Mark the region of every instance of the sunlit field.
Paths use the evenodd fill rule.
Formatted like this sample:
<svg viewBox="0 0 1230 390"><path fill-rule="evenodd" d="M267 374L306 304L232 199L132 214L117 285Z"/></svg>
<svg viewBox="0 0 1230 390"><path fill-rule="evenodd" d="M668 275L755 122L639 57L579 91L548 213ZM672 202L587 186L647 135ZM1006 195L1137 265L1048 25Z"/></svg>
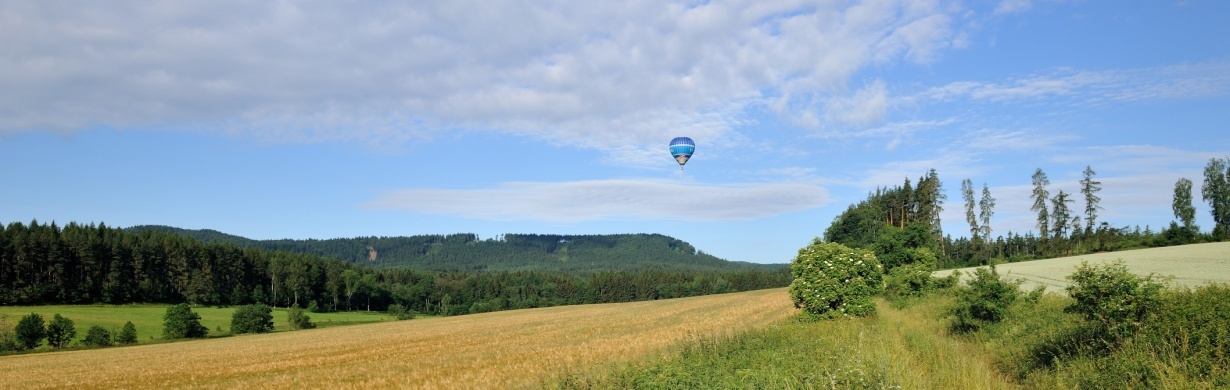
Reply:
<svg viewBox="0 0 1230 390"><path fill-rule="evenodd" d="M1121 259L1132 272L1142 275L1154 273L1161 277L1170 277L1173 285L1192 287L1217 282L1230 284L1230 242L1220 242L1102 253L1069 257L1001 264L996 266L998 273L1006 278L1023 280L1022 289L1032 289L1040 285L1046 287L1049 292L1061 293L1069 283L1065 278L1075 272L1076 267L1083 261L1095 264L1107 263ZM971 277L973 268L962 268L963 278ZM952 270L945 270L934 273L938 277L947 276Z"/></svg>
<svg viewBox="0 0 1230 390"><path fill-rule="evenodd" d="M0 374L7 388L69 387L75 388L290 387L341 387L508 388L550 383L566 375L605 370L610 364L661 355L683 339L724 335L766 326L795 313L784 288L660 301L541 308L452 317L421 319L172 343L0 357Z"/></svg>

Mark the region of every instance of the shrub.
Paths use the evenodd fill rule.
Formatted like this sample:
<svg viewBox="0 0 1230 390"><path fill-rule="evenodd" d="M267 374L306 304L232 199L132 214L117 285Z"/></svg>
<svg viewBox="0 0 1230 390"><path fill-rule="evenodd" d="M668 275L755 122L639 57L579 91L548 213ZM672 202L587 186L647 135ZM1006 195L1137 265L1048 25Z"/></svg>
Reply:
<svg viewBox="0 0 1230 390"><path fill-rule="evenodd" d="M912 265L899 266L888 271L885 277L885 289L884 293L885 297L891 300L897 300L907 298L920 296L924 292L931 289L931 283L930 270L924 265Z"/></svg>
<svg viewBox="0 0 1230 390"><path fill-rule="evenodd" d="M956 287L959 283L962 273L958 270L953 270L948 276L936 278L933 278L932 283L933 287L937 289L946 289Z"/></svg>
<svg viewBox="0 0 1230 390"><path fill-rule="evenodd" d="M246 305L238 307L233 313L230 327L231 333L235 334L254 333L265 333L273 331L273 322L272 309L268 306L258 303L259 304Z"/></svg>
<svg viewBox="0 0 1230 390"><path fill-rule="evenodd" d="M88 330L85 338L80 342L84 345L92 347L106 347L112 345L112 340L110 332L101 326L99 325L93 325Z"/></svg>
<svg viewBox="0 0 1230 390"><path fill-rule="evenodd" d="M873 297L883 291L883 271L881 265L872 252L861 249L852 249L836 243L827 243L817 238L808 246L801 249L790 267L794 280L788 289L795 306L803 309L801 316L805 319L833 318L847 315L864 316L874 314L875 308Z"/></svg>
<svg viewBox="0 0 1230 390"><path fill-rule="evenodd" d="M57 349L65 346L73 340L76 336L75 323L71 320L63 317L57 312L46 328L46 337L50 346Z"/></svg>
<svg viewBox="0 0 1230 390"><path fill-rule="evenodd" d="M4 314L0 314L0 352L9 351L14 351L19 349L19 345L16 337L12 329L9 327L8 316Z"/></svg>
<svg viewBox="0 0 1230 390"><path fill-rule="evenodd" d="M19 349L32 349L37 347L46 336L46 332L43 318L38 313L31 313L20 320L16 326L14 331L17 341Z"/></svg>
<svg viewBox="0 0 1230 390"><path fill-rule="evenodd" d="M968 332L976 330L988 324L997 323L1005 318L1011 306L1020 295L1019 282L1009 282L1001 279L994 266L987 268L977 268L967 288L961 290L955 306L952 311L953 318L951 329L957 332Z"/></svg>
<svg viewBox="0 0 1230 390"><path fill-rule="evenodd" d="M1154 281L1152 273L1142 278L1130 272L1121 260L1116 262L1093 267L1086 262L1077 267L1077 272L1067 277L1073 284L1067 287L1068 293L1075 301L1064 310L1082 315L1085 319L1093 323L1098 337L1109 346L1116 346L1139 329L1150 315L1160 308L1162 284Z"/></svg>
<svg viewBox="0 0 1230 390"><path fill-rule="evenodd" d="M290 328L294 330L303 329L311 329L316 327L316 324L312 323L309 316L305 314L305 311L296 305L294 305L289 309L287 318Z"/></svg>
<svg viewBox="0 0 1230 390"><path fill-rule="evenodd" d="M192 311L188 304L183 303L169 307L166 311L164 317L163 338L168 339L191 338L205 338L208 334L208 329L200 324L200 316L196 313Z"/></svg>
<svg viewBox="0 0 1230 390"><path fill-rule="evenodd" d="M127 321L115 339L116 342L122 344L135 344L137 341L137 333L134 325L131 321Z"/></svg>
<svg viewBox="0 0 1230 390"><path fill-rule="evenodd" d="M413 310L410 310L399 304L393 304L388 306L387 313L394 317L398 320L407 320L415 318L416 314Z"/></svg>

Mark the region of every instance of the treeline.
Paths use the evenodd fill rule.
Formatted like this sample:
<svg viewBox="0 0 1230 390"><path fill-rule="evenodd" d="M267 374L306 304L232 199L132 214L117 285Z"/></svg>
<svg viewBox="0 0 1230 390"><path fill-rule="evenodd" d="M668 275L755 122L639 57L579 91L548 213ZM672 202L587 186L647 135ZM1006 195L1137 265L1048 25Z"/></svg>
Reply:
<svg viewBox="0 0 1230 390"><path fill-rule="evenodd" d="M150 231L130 232L100 224L59 226L35 222L0 225L0 305L120 303L188 303L200 305L233 305L263 303L274 306L299 306L321 311L362 309L383 311L393 304L422 313L445 315L570 304L619 302L680 297L788 286L790 279L788 270L713 272L660 270L606 271L580 275L557 271L446 272L374 268L310 254L242 247L231 243L207 243L175 234Z"/></svg>
<svg viewBox="0 0 1230 390"><path fill-rule="evenodd" d="M1195 213L1191 179L1180 178L1175 184L1172 206L1176 220L1162 230L1136 226L1113 227L1109 222L1099 221L1101 182L1095 179L1096 172L1089 166L1084 170L1079 196L1060 190L1052 194L1048 187L1051 183L1042 169L1037 169L1031 178L1034 186L1031 195L1034 201L1031 210L1037 213L1037 232L1014 232L993 237L992 222L996 201L986 184L982 185L981 196L977 196L972 182L968 178L962 182L961 192L966 219L970 227L970 236L955 238L942 232L939 215L946 200L942 184L933 168L913 185L907 177L903 185L879 188L835 218L824 234L825 241L874 250L888 269L895 265L895 258L902 248L928 248L936 255L939 268L952 268L1090 253L1225 240L1230 231L1230 159L1212 159L1204 171L1205 185L1201 192L1202 199L1210 204L1215 223L1211 233L1202 233L1194 223ZM1082 207L1077 206L1077 199L1084 200Z"/></svg>
<svg viewBox="0 0 1230 390"><path fill-rule="evenodd" d="M210 230L191 230L165 226L146 225L127 228L132 232L149 231L173 233L207 242L225 243L276 251L281 250L343 260L352 263L360 263L379 268L405 268L451 272L462 271L524 271L553 270L584 274L616 270L636 271L645 270L702 271L717 272L744 270L774 270L785 267L785 264L761 264L727 261L697 250L690 243L660 234L573 235L507 234L483 240L473 233L387 237L367 237L294 240L290 239L268 240L254 240Z"/></svg>

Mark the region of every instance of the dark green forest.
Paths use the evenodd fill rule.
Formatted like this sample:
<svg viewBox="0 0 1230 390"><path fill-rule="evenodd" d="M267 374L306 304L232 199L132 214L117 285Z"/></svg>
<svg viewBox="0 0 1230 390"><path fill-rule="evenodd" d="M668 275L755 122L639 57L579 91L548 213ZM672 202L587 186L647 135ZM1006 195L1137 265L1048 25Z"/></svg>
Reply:
<svg viewBox="0 0 1230 390"><path fill-rule="evenodd" d="M1037 213L1037 231L1007 233L996 236L992 234L995 198L984 183L980 196L968 178L961 183L962 206L969 226L969 236L954 238L942 231L939 216L947 200L942 183L934 168L913 183L907 177L902 185L877 188L864 200L850 206L833 220L824 233L824 241L844 244L850 247L874 250L887 269L908 263L907 259L900 259L903 248L927 248L936 255L938 268L955 268L1093 253L1226 240L1230 234L1230 159L1211 159L1203 172L1204 185L1199 196L1209 205L1215 224L1210 233L1204 233L1194 224L1195 212L1191 180L1181 177L1174 185L1174 196L1171 205L1176 219L1157 231L1148 226L1115 226L1098 218L1103 209L1099 204L1102 187L1092 167L1085 167L1079 195L1060 190L1053 194L1048 188L1050 182L1042 169L1037 169L1031 178L1034 186L1031 194L1034 204L1031 210Z"/></svg>
<svg viewBox="0 0 1230 390"><path fill-rule="evenodd" d="M746 270L776 270L784 268L787 264L762 264L727 261L697 250L687 242L659 234L571 235L509 234L483 240L474 234L430 235L293 240L255 240L211 230L191 230L165 226L143 225L125 229L134 232L150 231L177 234L209 243L225 243L276 251L280 250L338 259L351 263L361 263L377 268L404 268L450 272L465 271L537 271L548 270L587 274L604 271L632 271L651 270L720 272Z"/></svg>
<svg viewBox="0 0 1230 390"><path fill-rule="evenodd" d="M705 268L643 266L620 270L601 270L589 265L591 272L578 273L555 270L491 271L500 265L477 268L471 266L445 271L369 267L366 260L357 263L286 248L272 250L230 242L206 242L178 234L150 229L131 231L99 225L70 223L63 227L35 222L0 225L0 305L70 304L183 303L226 306L259 302L281 307L296 305L318 311L345 310L383 310L395 303L420 313L447 315L571 304L619 302L662 299L787 286L790 281L789 270L782 266L770 271L736 267L721 271ZM575 248L561 244L593 240L585 246L600 246L602 236L517 236L510 241L526 238L524 246L555 244L555 253L567 251L564 262L573 261ZM642 237L644 243L661 243L679 255L707 259L685 243L664 236L632 235L618 237ZM464 236L445 236L432 253L445 253L451 245L499 247L493 243ZM473 259L500 254L495 250L469 256ZM638 257L628 262L643 265L653 263ZM621 248L620 239L611 239L609 247Z"/></svg>

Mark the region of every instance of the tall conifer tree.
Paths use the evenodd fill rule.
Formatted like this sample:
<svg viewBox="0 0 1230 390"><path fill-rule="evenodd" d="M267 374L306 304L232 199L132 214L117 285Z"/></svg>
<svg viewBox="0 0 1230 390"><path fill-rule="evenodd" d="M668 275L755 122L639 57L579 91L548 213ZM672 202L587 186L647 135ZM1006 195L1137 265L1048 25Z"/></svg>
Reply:
<svg viewBox="0 0 1230 390"><path fill-rule="evenodd" d="M1031 197L1034 201L1031 211L1038 212L1037 221L1037 226L1040 232L1039 237L1045 242L1049 233L1049 221L1050 219L1047 207L1047 201L1050 199L1049 192L1045 187L1051 183L1041 168L1038 168L1032 176L1032 180L1034 188Z"/></svg>

